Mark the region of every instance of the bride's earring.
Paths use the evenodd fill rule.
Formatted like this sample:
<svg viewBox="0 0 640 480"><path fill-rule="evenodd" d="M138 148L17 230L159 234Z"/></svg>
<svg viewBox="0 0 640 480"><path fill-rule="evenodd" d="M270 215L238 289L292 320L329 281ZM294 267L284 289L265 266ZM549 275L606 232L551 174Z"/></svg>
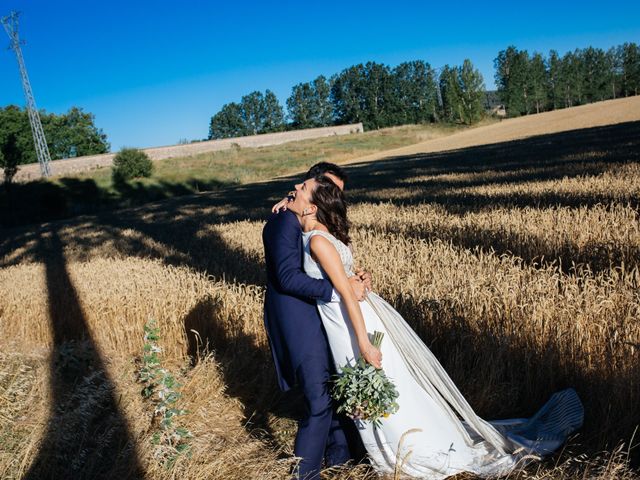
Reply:
<svg viewBox="0 0 640 480"><path fill-rule="evenodd" d="M304 208L302 213L304 214L302 215L307 215L307 208Z"/></svg>

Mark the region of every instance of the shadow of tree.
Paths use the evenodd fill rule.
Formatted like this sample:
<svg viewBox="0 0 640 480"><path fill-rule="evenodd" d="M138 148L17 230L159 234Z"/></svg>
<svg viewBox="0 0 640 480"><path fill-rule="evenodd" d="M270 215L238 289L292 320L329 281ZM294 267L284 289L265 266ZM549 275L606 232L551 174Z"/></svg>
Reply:
<svg viewBox="0 0 640 480"><path fill-rule="evenodd" d="M299 392L281 392L278 387L269 350L262 347L255 337L242 331L241 319L237 319L236 329L220 317L219 311L225 309L218 299L207 298L200 301L184 318L185 335L188 340L188 354L194 364L205 355L213 353L217 363L220 367L227 387L226 393L241 401L245 414L244 423L247 431L275 445L282 446L269 423L270 415L295 419L302 418L303 406Z"/></svg>
<svg viewBox="0 0 640 480"><path fill-rule="evenodd" d="M46 432L36 457L24 479L58 478L127 478L136 479L144 477L144 471L138 459L136 444L130 433L126 419L120 410L120 402L115 396L113 383L88 328L78 295L67 270L61 240L56 230L52 229L40 236L39 255L45 266L50 320L53 342L50 360L50 374L51 408Z"/></svg>
<svg viewBox="0 0 640 480"><path fill-rule="evenodd" d="M13 183L10 189L0 187L0 225L6 227L17 226L32 223L65 219L87 214L94 214L115 209L131 207L165 199L218 189L233 184L211 180L189 179L183 182L176 182L161 180L136 180L116 183L112 189L98 185L95 180L69 177L63 177L52 181L38 180L25 183Z"/></svg>
<svg viewBox="0 0 640 480"><path fill-rule="evenodd" d="M401 187L411 191L398 202L405 204L428 202L438 203L455 213L498 207L592 206L598 203L608 204L617 198L606 194L562 195L550 190L537 195L526 191L503 194L482 195L458 190L478 186L499 186L507 183L515 185L600 174L622 165L640 161L640 122L628 122L619 124L537 136L524 139L442 152L393 157L380 161L349 166L348 171L355 189L348 192L351 202L377 202L386 199L376 191ZM629 198L636 209L640 204L638 198ZM469 174L461 180L453 174Z"/></svg>
<svg viewBox="0 0 640 480"><path fill-rule="evenodd" d="M492 251L499 255L506 254L516 256L524 260L525 264L536 267L554 264L564 273L574 273L588 269L596 273L609 271L613 267L624 265L630 270L640 265L640 247L632 244L621 245L603 241L599 242L592 241L579 246L567 241L549 244L544 236L539 237L530 233L525 236L521 233L504 225L492 225L493 228L482 227L477 224L453 225L412 225L410 229L399 225L379 225L371 223L364 223L357 226L365 230L400 235L405 238L421 239L429 241L441 240L463 248L473 250L479 247L486 251ZM640 219L640 210L637 217Z"/></svg>

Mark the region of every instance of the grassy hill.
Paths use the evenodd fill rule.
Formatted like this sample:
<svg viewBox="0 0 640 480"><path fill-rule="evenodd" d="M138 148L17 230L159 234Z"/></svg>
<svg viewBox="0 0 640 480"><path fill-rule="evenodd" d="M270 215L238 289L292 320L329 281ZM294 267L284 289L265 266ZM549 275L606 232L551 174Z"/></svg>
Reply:
<svg viewBox="0 0 640 480"><path fill-rule="evenodd" d="M240 185L293 173L321 160L341 163L367 154L410 145L450 135L469 127L446 125L409 125L356 134L298 141L276 146L255 148L238 148L186 157L154 161L155 171L151 177L117 184L112 181L110 167L44 180L13 184L10 193L0 187L0 225L9 226L70 217L131 206L142 205L151 201L216 190L226 186ZM483 124L490 124L493 120L487 119Z"/></svg>
<svg viewBox="0 0 640 480"><path fill-rule="evenodd" d="M489 419L531 415L554 391L572 385L586 405L585 426L564 451L509 478L558 478L639 479L637 450L627 451L640 417L640 122L640 110L629 111L616 103L604 102L589 121L584 110L564 111L565 120L546 114L486 126L345 164L351 180L347 187L356 261L373 273L375 290L397 308L441 361L478 414ZM260 233L270 205L288 191L296 176L224 186L213 191L90 216L6 230L0 248L0 474L7 478L125 477L214 479L285 478L291 462L292 443L301 406L296 392L284 395L278 391L262 322L265 277ZM145 322L157 321L161 363L182 385L179 407L189 411L174 420L192 433L189 452L169 460L172 450L166 441L153 442L159 428L154 402L141 396ZM326 472L325 478L352 479L377 478L365 465ZM301 172L318 158L312 157L294 167Z"/></svg>

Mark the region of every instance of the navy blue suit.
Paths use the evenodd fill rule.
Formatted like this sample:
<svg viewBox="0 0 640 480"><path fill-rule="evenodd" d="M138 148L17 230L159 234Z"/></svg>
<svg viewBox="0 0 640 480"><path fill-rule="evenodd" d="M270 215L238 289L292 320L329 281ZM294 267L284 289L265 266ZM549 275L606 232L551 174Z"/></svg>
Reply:
<svg viewBox="0 0 640 480"><path fill-rule="evenodd" d="M329 465L342 464L351 458L341 420L334 411L329 390L332 360L326 337L316 306L316 299L331 301L333 287L329 281L322 279L314 279L305 274L302 268L303 255L300 225L295 215L288 210L271 216L262 230L267 272L267 286L265 300L264 321L277 373L280 388L285 391L297 384L302 388L308 413L300 422L293 453L301 459L298 472L298 478L317 478L325 455Z"/></svg>

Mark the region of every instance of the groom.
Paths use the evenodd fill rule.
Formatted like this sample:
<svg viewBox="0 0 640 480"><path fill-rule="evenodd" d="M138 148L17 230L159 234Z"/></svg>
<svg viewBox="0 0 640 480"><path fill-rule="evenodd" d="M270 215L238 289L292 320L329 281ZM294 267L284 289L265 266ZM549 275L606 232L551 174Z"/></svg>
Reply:
<svg viewBox="0 0 640 480"><path fill-rule="evenodd" d="M325 333L316 306L316 298L328 302L337 297L329 280L311 278L304 273L302 267L303 256L300 224L295 214L286 210L286 200L274 207L275 212L268 220L263 230L263 239L267 272L267 284L264 312L264 321L275 365L280 388L285 392L297 384L301 388L306 406L306 416L300 420L293 453L301 459L298 466L297 479L318 479L324 457L328 466L339 465L351 459L347 435L356 442L360 440L352 424L335 412L330 395L329 384L333 364ZM305 180L322 174L330 179L342 190L347 176L338 165L323 162L313 166L306 175ZM360 272L349 280L358 300L364 299L365 288L371 288L369 273ZM284 211L278 212L280 206Z"/></svg>

